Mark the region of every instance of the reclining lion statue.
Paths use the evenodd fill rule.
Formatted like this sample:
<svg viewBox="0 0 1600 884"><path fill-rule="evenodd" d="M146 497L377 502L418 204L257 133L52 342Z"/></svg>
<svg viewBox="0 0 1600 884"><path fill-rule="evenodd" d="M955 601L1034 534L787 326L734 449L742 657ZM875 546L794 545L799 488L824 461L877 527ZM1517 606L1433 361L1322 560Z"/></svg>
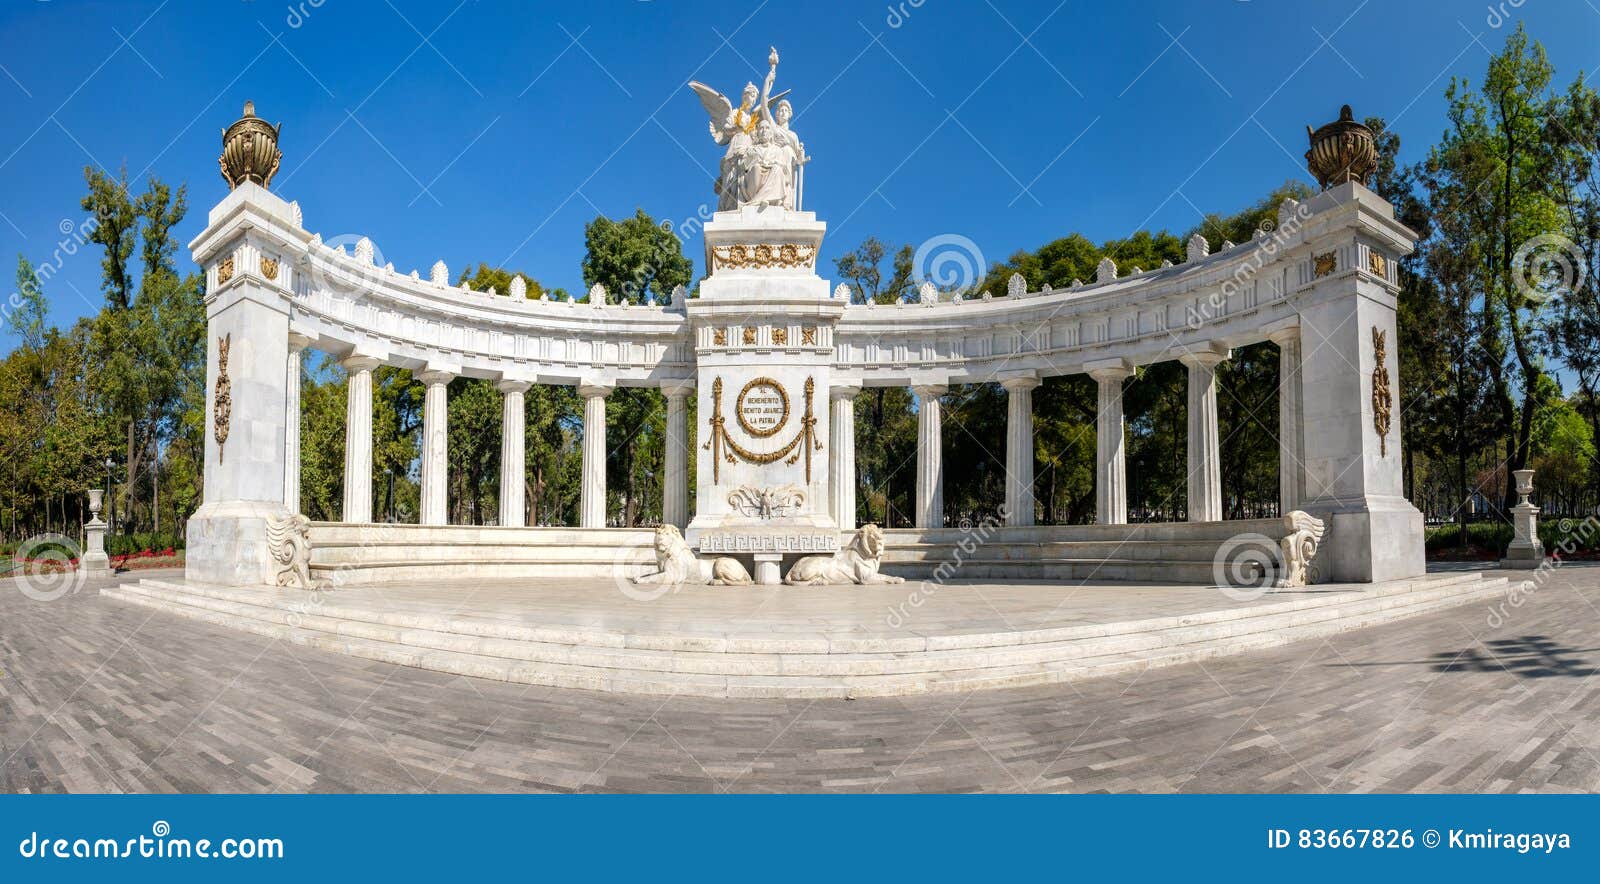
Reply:
<svg viewBox="0 0 1600 884"><path fill-rule="evenodd" d="M904 578L879 573L880 561L884 545L883 531L875 524L867 524L858 530L855 536L847 546L833 555L815 555L799 559L785 577L785 583L791 585L894 584L904 583Z"/></svg>
<svg viewBox="0 0 1600 884"><path fill-rule="evenodd" d="M665 523L656 529L654 541L657 571L635 578L635 584L751 585L753 581L747 570L735 559L727 557L705 560L698 558L675 526Z"/></svg>

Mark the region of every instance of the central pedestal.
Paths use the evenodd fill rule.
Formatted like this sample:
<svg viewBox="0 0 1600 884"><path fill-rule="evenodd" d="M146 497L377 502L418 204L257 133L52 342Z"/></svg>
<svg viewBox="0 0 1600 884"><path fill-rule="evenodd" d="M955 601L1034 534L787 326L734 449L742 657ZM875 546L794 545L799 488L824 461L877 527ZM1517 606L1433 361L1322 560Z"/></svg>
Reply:
<svg viewBox="0 0 1600 884"><path fill-rule="evenodd" d="M708 274L697 297L687 303L698 363L697 508L684 536L703 555L750 556L758 584L774 584L780 581L784 558L838 550L838 528L828 507L828 401L834 329L845 305L830 296L827 283L814 272L825 225L812 214L775 207L748 208L718 213L704 228Z"/></svg>

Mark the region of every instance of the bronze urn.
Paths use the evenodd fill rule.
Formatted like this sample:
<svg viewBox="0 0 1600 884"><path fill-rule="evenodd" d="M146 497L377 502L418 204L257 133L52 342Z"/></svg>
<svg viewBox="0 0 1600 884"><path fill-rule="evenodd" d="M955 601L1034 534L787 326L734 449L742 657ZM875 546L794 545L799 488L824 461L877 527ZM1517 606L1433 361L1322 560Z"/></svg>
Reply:
<svg viewBox="0 0 1600 884"><path fill-rule="evenodd" d="M246 101L240 118L222 132L223 146L219 161L222 176L232 190L243 182L253 182L265 188L279 169L282 154L278 147L281 124L275 127L255 115L253 101Z"/></svg>
<svg viewBox="0 0 1600 884"><path fill-rule="evenodd" d="M1377 167L1378 156L1373 131L1355 120L1349 104L1341 108L1339 119L1314 130L1307 126L1310 147L1305 155L1309 169L1324 190L1336 185L1351 181L1364 184Z"/></svg>

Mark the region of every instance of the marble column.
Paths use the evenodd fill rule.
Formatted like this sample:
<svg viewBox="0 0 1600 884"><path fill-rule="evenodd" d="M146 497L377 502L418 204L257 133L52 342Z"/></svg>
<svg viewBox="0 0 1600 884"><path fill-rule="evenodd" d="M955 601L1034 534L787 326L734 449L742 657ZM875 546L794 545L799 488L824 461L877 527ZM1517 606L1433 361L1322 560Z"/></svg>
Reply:
<svg viewBox="0 0 1600 884"><path fill-rule="evenodd" d="M606 401L614 387L592 384L580 384L577 391L584 400L584 413L580 518L580 528L601 528L606 526Z"/></svg>
<svg viewBox="0 0 1600 884"><path fill-rule="evenodd" d="M530 382L517 380L500 380L496 387L503 395L502 445L501 457L499 524L504 527L522 527L526 526L525 451L525 409L524 394L531 386Z"/></svg>
<svg viewBox="0 0 1600 884"><path fill-rule="evenodd" d="M1133 367L1124 359L1113 359L1088 363L1088 372L1098 383L1097 420L1096 523L1101 524L1127 524L1127 509L1125 426L1123 404L1123 383L1133 372Z"/></svg>
<svg viewBox="0 0 1600 884"><path fill-rule="evenodd" d="M947 392L947 386L940 384L920 384L912 388L917 399L918 415L918 440L916 490L916 526L920 528L938 528L944 525L943 500L942 427L940 397Z"/></svg>
<svg viewBox="0 0 1600 884"><path fill-rule="evenodd" d="M688 524L688 465L689 444L687 421L687 398L695 392L693 384L673 383L661 387L667 403L665 453L665 472L663 484L663 522L683 530Z"/></svg>
<svg viewBox="0 0 1600 884"><path fill-rule="evenodd" d="M377 359L365 356L350 356L340 363L348 371L344 497L342 521L348 523L368 523L372 521L372 469L373 369L380 363Z"/></svg>
<svg viewBox="0 0 1600 884"><path fill-rule="evenodd" d="M448 414L447 386L455 376L452 372L437 370L426 370L416 374L416 379L425 384L424 417L420 479L420 523L424 525L446 525L448 520L447 466Z"/></svg>
<svg viewBox="0 0 1600 884"><path fill-rule="evenodd" d="M1183 355L1180 360L1188 369L1187 448L1187 498L1188 522L1222 521L1222 509L1218 417L1216 398L1216 366L1229 357L1228 350L1201 350Z"/></svg>
<svg viewBox="0 0 1600 884"><path fill-rule="evenodd" d="M1300 328L1296 325L1271 331L1269 336L1279 347L1279 443L1280 509L1283 514L1298 508L1305 497L1304 464L1305 458L1301 377L1302 373Z"/></svg>
<svg viewBox="0 0 1600 884"><path fill-rule="evenodd" d="M1000 382L1008 393L1008 409L1005 472L1005 506L1004 523L1008 526L1027 526L1035 524L1034 471L1035 449L1033 419L1032 391L1040 384L1039 377L1029 374L1003 377Z"/></svg>
<svg viewBox="0 0 1600 884"><path fill-rule="evenodd" d="M858 479L855 466L854 400L861 390L856 386L832 386L830 390L829 444L831 451L829 469L829 511L840 530L849 531L856 529L856 495Z"/></svg>
<svg viewBox="0 0 1600 884"><path fill-rule="evenodd" d="M292 513L300 513L301 449L301 375L302 353L311 341L311 337L291 331L288 335L288 351L285 376L285 417L284 505Z"/></svg>

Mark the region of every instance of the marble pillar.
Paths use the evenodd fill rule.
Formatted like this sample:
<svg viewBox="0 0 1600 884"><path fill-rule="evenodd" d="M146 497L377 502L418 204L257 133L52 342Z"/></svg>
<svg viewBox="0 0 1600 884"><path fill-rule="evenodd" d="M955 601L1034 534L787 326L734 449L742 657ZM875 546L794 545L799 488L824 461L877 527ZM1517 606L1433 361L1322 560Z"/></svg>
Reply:
<svg viewBox="0 0 1600 884"><path fill-rule="evenodd" d="M501 380L496 387L503 395L502 443L499 499L499 524L503 527L522 527L526 526L525 449L525 408L524 393L532 386L528 381Z"/></svg>
<svg viewBox="0 0 1600 884"><path fill-rule="evenodd" d="M841 531L853 531L856 527L856 504L857 478L855 460L854 402L861 387L845 385L830 387L830 420L829 511Z"/></svg>
<svg viewBox="0 0 1600 884"><path fill-rule="evenodd" d="M580 384L577 391L584 400L584 413L580 517L580 528L606 528L606 459L607 455L606 434L606 400L614 387L595 384Z"/></svg>
<svg viewBox="0 0 1600 884"><path fill-rule="evenodd" d="M696 391L693 384L674 383L662 386L662 392L667 401L664 480L663 485L663 523L672 525L682 530L686 528L689 520L688 503L688 467L689 443L687 421L687 398Z"/></svg>
<svg viewBox="0 0 1600 884"><path fill-rule="evenodd" d="M368 523L372 521L372 467L373 371L380 361L367 356L351 356L340 363L348 371L344 499L342 521L348 523Z"/></svg>
<svg viewBox="0 0 1600 884"><path fill-rule="evenodd" d="M1096 380L1098 386L1097 419L1096 523L1101 524L1127 524L1127 503L1125 429L1123 402L1123 384L1133 373L1133 365L1120 358L1093 362L1087 366L1089 374Z"/></svg>
<svg viewBox="0 0 1600 884"><path fill-rule="evenodd" d="M1032 410L1032 392L1040 383L1039 377L1031 373L1002 376L1001 383L1008 393L1008 409L1005 472L1005 503L1004 524L1008 526L1027 526L1035 524L1034 471L1035 449Z"/></svg>
<svg viewBox="0 0 1600 884"><path fill-rule="evenodd" d="M420 479L420 523L424 525L446 525L448 520L447 466L448 458L448 385L455 377L453 372L429 369L418 373L415 377L425 385L424 417Z"/></svg>
<svg viewBox="0 0 1600 884"><path fill-rule="evenodd" d="M1269 337L1279 347L1279 448L1280 512L1288 513L1298 508L1305 497L1304 463L1305 459L1302 406L1303 396L1301 384L1301 341L1298 323L1269 331Z"/></svg>
<svg viewBox="0 0 1600 884"><path fill-rule="evenodd" d="M301 475L301 389L302 353L311 341L311 337L291 331L288 335L288 345L285 375L284 458L284 505L292 513L301 513L300 491Z"/></svg>
<svg viewBox="0 0 1600 884"><path fill-rule="evenodd" d="M943 528L944 520L942 442L942 422L940 397L948 391L947 386L942 384L920 384L912 387L917 400L918 414L918 441L916 487L916 526L920 528Z"/></svg>
<svg viewBox="0 0 1600 884"><path fill-rule="evenodd" d="M1222 507L1218 421L1215 368L1229 356L1228 350L1199 350L1184 355L1179 359L1188 369L1187 460L1187 500L1188 522L1210 522L1223 520Z"/></svg>

